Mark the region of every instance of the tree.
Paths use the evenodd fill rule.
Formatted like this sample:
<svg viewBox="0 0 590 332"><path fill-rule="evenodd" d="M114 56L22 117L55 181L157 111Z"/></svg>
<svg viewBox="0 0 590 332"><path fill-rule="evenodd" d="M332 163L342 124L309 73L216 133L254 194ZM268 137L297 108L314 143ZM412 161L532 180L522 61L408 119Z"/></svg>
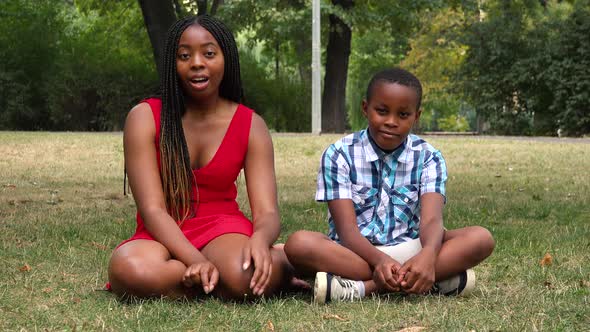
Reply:
<svg viewBox="0 0 590 332"><path fill-rule="evenodd" d="M590 132L590 94L590 63L588 59L590 27L590 0L570 1L497 0L485 2L481 8L482 17L468 26L464 34L463 42L469 47L458 77L459 86L477 110L479 116L489 123L491 132L500 134L523 135L556 135L559 128L562 134L579 136Z"/></svg>
<svg viewBox="0 0 590 332"><path fill-rule="evenodd" d="M375 48L369 48L364 52L355 52L361 62L363 58L374 56L376 50L382 50L383 42L389 42L384 51L397 55L402 55L407 52L408 44L408 38L418 25L420 14L423 10L438 8L444 2L435 0L400 1L342 0L332 0L332 5L322 8L329 13L329 35L326 50L326 65L322 106L322 132L343 132L346 127L346 90L349 71L349 59L351 54L351 41L366 34L381 34L381 41L376 41ZM396 64L382 64L389 67Z"/></svg>
<svg viewBox="0 0 590 332"><path fill-rule="evenodd" d="M163 70L163 50L165 45L168 28L177 20L175 10L175 6L173 2L169 0L139 0L146 28L152 45L156 66L160 77L162 76Z"/></svg>
<svg viewBox="0 0 590 332"><path fill-rule="evenodd" d="M346 127L346 87L348 72L348 65L351 48L351 40L352 34L351 27L345 23L342 19L333 12L329 16L329 34L326 52L326 59L324 82L324 87L322 95L322 112L321 131L343 133ZM332 0L332 4L339 7L345 12L351 9L354 4L353 0Z"/></svg>

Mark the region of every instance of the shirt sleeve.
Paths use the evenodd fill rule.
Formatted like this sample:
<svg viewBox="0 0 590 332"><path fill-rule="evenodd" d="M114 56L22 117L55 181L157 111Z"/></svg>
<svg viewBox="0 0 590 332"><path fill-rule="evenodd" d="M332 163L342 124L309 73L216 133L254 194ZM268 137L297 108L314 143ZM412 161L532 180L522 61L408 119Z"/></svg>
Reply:
<svg viewBox="0 0 590 332"><path fill-rule="evenodd" d="M447 170L445 161L441 153L438 150L429 155L431 156L425 160L423 170L421 176L420 195L433 192L438 193L444 196L446 202L446 192Z"/></svg>
<svg viewBox="0 0 590 332"><path fill-rule="evenodd" d="M350 172L350 166L341 150L337 149L333 144L323 153L317 177L317 182L316 201L320 201L320 202L338 199L352 199Z"/></svg>

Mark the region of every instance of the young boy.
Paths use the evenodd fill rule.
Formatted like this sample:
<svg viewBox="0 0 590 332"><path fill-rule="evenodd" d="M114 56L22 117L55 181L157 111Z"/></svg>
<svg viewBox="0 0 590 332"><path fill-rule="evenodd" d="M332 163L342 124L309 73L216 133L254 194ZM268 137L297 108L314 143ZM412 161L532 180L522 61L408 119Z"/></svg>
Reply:
<svg viewBox="0 0 590 332"><path fill-rule="evenodd" d="M492 254L494 241L489 231L481 227L469 227L453 230L444 230L442 217L445 200L446 164L440 152L410 131L419 118L422 90L419 80L413 74L401 69L389 69L378 73L371 79L361 109L368 122L368 128L345 137L330 146L323 154L318 175L316 201L327 201L329 210L329 236L317 232L299 231L289 237L284 249L290 261L301 274L315 275L314 300L319 303L356 300L373 293L400 292L418 294L430 292L448 295L465 295L474 288L475 276L471 268Z"/></svg>

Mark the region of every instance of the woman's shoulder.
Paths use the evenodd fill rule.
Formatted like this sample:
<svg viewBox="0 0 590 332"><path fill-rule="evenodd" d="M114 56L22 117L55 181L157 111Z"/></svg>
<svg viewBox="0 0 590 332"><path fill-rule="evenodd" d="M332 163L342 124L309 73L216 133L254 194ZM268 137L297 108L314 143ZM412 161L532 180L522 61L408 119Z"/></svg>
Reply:
<svg viewBox="0 0 590 332"><path fill-rule="evenodd" d="M155 135L156 133L157 123L159 119L159 114L155 115L156 111L159 113L159 109L154 109L154 102L159 101L159 99L151 98L142 101L133 107L129 112L126 119L125 126L125 131L143 132L150 135Z"/></svg>

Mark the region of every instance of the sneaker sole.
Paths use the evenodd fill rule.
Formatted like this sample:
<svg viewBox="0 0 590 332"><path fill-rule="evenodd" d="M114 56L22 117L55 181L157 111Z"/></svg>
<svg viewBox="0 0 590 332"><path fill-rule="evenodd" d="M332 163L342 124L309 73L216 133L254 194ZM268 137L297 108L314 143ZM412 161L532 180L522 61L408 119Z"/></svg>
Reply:
<svg viewBox="0 0 590 332"><path fill-rule="evenodd" d="M459 293L458 296L466 296L472 293L475 288L475 285L476 279L474 271L472 269L468 269L466 270L467 278L466 284L462 292Z"/></svg>
<svg viewBox="0 0 590 332"><path fill-rule="evenodd" d="M314 285L314 302L320 304L325 304L326 302L327 288L327 273L325 272L317 272L316 275Z"/></svg>

